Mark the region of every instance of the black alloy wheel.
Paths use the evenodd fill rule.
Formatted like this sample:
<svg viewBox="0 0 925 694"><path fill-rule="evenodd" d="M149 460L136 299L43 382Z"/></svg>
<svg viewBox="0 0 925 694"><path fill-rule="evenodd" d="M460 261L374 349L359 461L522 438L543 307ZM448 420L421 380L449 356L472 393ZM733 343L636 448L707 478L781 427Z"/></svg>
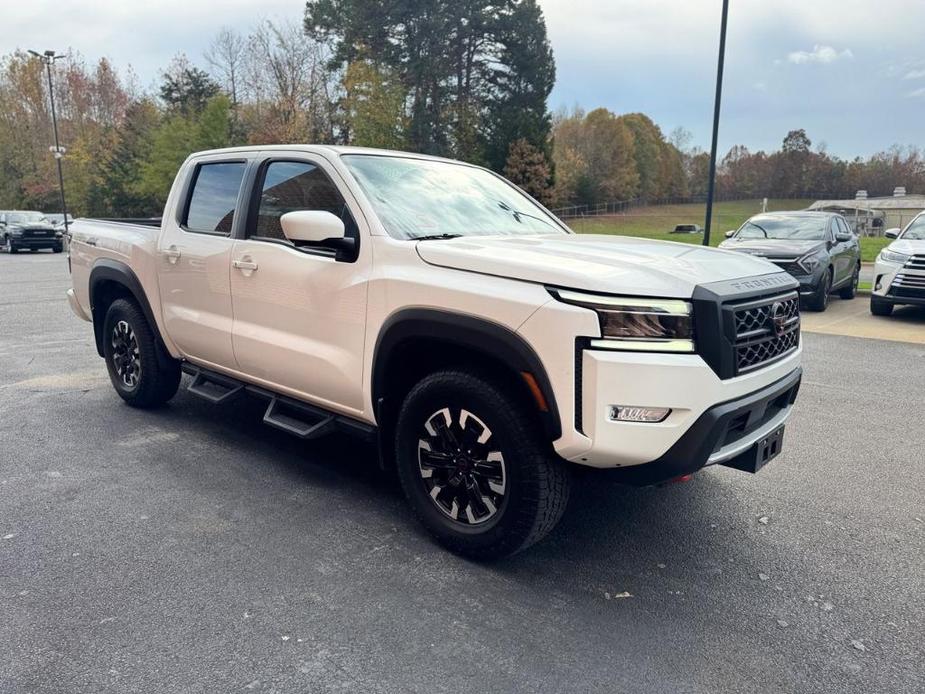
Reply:
<svg viewBox="0 0 925 694"><path fill-rule="evenodd" d="M142 369L138 342L133 329L125 320L119 320L112 331L111 340L113 368L124 387L130 390L137 387L141 377Z"/></svg>
<svg viewBox="0 0 925 694"><path fill-rule="evenodd" d="M477 525L488 521L496 515L505 502L506 474L503 454L496 444L491 431L481 418L465 409L452 410L448 405L430 415L421 429L418 445L418 465L424 485L435 506L450 519L464 525Z"/></svg>

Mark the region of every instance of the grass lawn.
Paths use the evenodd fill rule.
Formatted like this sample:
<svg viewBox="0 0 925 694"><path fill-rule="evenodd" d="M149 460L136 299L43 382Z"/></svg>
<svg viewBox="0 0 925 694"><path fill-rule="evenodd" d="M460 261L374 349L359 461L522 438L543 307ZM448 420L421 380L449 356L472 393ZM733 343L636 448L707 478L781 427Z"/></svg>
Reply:
<svg viewBox="0 0 925 694"><path fill-rule="evenodd" d="M667 205L635 208L624 214L608 216L582 218L567 220L567 224L578 233L614 234L700 244L702 240L702 234L674 234L668 233L678 224L704 224L705 206L702 202L693 204ZM711 246L716 246L724 239L726 230L736 229L750 217L761 212L761 200L715 202L713 214L713 228L710 241ZM769 199L767 211L803 210L815 201L806 199ZM872 261L889 240L884 238L861 238L862 261Z"/></svg>

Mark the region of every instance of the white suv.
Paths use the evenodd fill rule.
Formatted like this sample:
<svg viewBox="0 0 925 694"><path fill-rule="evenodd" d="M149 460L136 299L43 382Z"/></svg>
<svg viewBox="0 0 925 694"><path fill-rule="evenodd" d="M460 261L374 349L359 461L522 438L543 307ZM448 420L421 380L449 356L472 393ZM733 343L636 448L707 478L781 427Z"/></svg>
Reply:
<svg viewBox="0 0 925 694"><path fill-rule="evenodd" d="M892 229L886 231L886 236L897 239L879 253L875 263L873 287L871 295L870 310L874 315L889 316L896 304L925 305L925 213L921 213L908 224L904 230Z"/></svg>
<svg viewBox="0 0 925 694"><path fill-rule="evenodd" d="M651 484L689 475L706 465L722 464L754 472L777 454L802 374L797 282L763 259L698 246L602 235L577 235L516 187L486 169L432 157L353 148L295 145L210 151L190 156L177 176L159 227L79 219L72 225L73 311L91 323L117 393L131 405L148 408L168 401L179 387L181 369L192 375L188 391L223 407L245 393L267 399L266 423L307 439L339 429L378 439L383 463L396 466L408 499L425 526L446 546L473 557L510 554L536 541L553 527L567 503L570 464L610 468L628 483Z"/></svg>

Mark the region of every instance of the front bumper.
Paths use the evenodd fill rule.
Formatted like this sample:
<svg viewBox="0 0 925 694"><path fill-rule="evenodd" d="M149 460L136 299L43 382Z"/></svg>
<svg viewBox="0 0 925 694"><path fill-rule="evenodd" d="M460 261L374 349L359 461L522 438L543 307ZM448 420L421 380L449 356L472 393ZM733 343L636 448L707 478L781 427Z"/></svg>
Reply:
<svg viewBox="0 0 925 694"><path fill-rule="evenodd" d="M782 266L799 284L798 292L802 298L813 294L818 290L824 274L828 269L824 267L818 268L810 274L802 272L798 273L794 272L791 268Z"/></svg>
<svg viewBox="0 0 925 694"><path fill-rule="evenodd" d="M63 248L63 239L51 236L46 238L33 238L11 237L11 244L14 249L38 249L50 249Z"/></svg>
<svg viewBox="0 0 925 694"><path fill-rule="evenodd" d="M925 271L909 268L902 264L887 262L877 259L874 268L872 296L887 302L896 304L925 305L925 288L901 287L897 281L897 275L902 275L906 277L922 277L925 282Z"/></svg>
<svg viewBox="0 0 925 694"><path fill-rule="evenodd" d="M753 447L783 425L789 417L801 383L802 368L797 368L783 379L745 397L717 405L704 412L680 439L662 456L648 464L616 471L623 482L640 486L654 484L696 472L705 466L717 464L742 469L750 468Z"/></svg>
<svg viewBox="0 0 925 694"><path fill-rule="evenodd" d="M592 442L589 449L568 458L572 462L594 467L624 469L628 479L650 483L687 473L712 463L724 463L738 454L738 447L758 438L758 427L782 424L790 414L790 403L764 420L764 414L746 417L745 428L739 437L726 438L723 428L725 422L746 412L757 395L770 389L786 390L799 383L801 351L800 347L785 358L757 371L733 378L720 379L698 354L650 354L588 350L582 351L579 430ZM657 423L614 422L609 416L611 405L671 408L671 412L664 421ZM776 390L769 396L772 400L781 394Z"/></svg>

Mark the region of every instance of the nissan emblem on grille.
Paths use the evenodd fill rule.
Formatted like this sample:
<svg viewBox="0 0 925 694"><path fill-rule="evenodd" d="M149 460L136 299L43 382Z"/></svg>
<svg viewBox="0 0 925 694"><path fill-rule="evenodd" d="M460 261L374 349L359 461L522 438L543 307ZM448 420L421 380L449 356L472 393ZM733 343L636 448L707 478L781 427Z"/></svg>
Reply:
<svg viewBox="0 0 925 694"><path fill-rule="evenodd" d="M776 336L781 337L786 330L787 325L788 315L783 303L779 301L775 301L772 305L769 315L769 320L770 326Z"/></svg>

